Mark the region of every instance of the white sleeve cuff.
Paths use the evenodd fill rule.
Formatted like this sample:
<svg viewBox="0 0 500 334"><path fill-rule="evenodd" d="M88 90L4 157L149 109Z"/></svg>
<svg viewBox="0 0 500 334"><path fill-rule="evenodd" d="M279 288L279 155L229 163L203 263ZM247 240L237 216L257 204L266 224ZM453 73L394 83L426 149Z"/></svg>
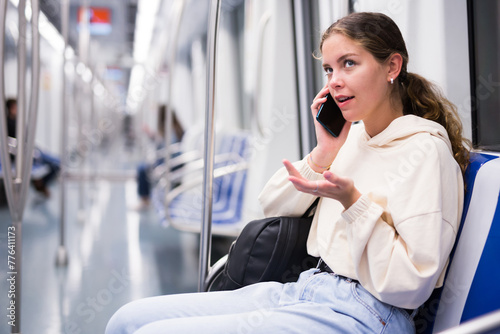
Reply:
<svg viewBox="0 0 500 334"><path fill-rule="evenodd" d="M367 195L362 195L357 201L346 210L343 211L341 215L344 220L348 223L351 224L357 219L365 214L366 214L370 207L371 203L371 201Z"/></svg>

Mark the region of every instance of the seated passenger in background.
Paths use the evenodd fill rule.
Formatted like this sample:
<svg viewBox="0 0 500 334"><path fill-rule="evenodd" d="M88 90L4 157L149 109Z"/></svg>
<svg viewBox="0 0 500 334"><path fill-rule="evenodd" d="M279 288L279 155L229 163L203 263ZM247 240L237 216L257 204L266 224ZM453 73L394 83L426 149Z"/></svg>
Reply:
<svg viewBox="0 0 500 334"><path fill-rule="evenodd" d="M317 197L321 198L314 216L307 245L310 254L321 258L319 267L302 272L296 283L264 282L231 291L185 294L153 297L132 302L119 309L108 323L106 334L201 333L414 333L413 317L435 288L441 286L462 213L464 187L462 174L467 165L468 155L461 132L462 128L455 107L426 79L407 71L408 55L403 38L397 25L386 15L375 13L355 13L341 19L329 27L323 35L320 44L323 66L328 79L327 85L317 94L311 106L312 116L316 115L328 92L334 97L347 121L338 138L331 136L319 123L315 122L317 145L304 159L293 164L284 159L284 167L275 174L264 188L259 198L267 216L301 216Z"/></svg>
<svg viewBox="0 0 500 334"><path fill-rule="evenodd" d="M164 163L164 156L156 156L155 161L152 163L144 162L139 165L137 169L137 175L136 180L138 185L137 192L140 198L140 202L136 208L139 210L144 210L150 207L151 189L152 186L151 181L151 173L154 168ZM164 139L164 135L166 115L166 108L163 104L158 111L158 124L157 133L153 133L146 127L145 131L148 136L154 143L157 151L159 151L163 149L165 145ZM173 130L171 134L171 144L176 143L180 141L184 135L184 131L174 111L172 114L172 124ZM178 156L179 152L171 156L173 157Z"/></svg>
<svg viewBox="0 0 500 334"><path fill-rule="evenodd" d="M44 167L48 170L40 177L31 176L31 182L37 192L41 194L46 198L50 197L50 191L48 190L48 186L52 181L56 179L60 169L60 160L57 158L35 147L33 158L33 167ZM8 137L16 138L16 129L17 107L17 100L12 98L6 100L7 120ZM11 161L15 163L15 156L11 154Z"/></svg>

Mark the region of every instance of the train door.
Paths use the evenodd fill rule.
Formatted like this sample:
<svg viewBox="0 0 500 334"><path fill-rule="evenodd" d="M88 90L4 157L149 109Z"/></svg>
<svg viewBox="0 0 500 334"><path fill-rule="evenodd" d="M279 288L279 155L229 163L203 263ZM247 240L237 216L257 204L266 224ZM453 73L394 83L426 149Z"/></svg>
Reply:
<svg viewBox="0 0 500 334"><path fill-rule="evenodd" d="M297 18L304 16L300 6L309 6L304 3L296 4L283 0L265 1L237 1L221 0L217 35L217 50L215 58L214 110L213 127L214 131L215 181L214 197L222 197L223 179L217 180L218 171L218 158L223 159L223 154L227 154L233 138L244 136L245 148L242 157L245 163L243 185L236 200L237 210L242 211L238 217L239 230L244 223L262 215L257 197L266 182L281 165L281 159L299 160L311 149L314 140L309 106L317 85L302 75L310 75L299 62L299 57L306 57L309 68L313 68L313 42L308 40L307 51L298 48L296 35L305 26L296 27ZM210 68L207 57L207 31L203 29L208 24L208 4L187 0L183 5L181 18L178 25L175 63L166 62L170 78L166 104L178 117L185 130L181 146L184 151L201 150L208 139L205 128L208 82L206 68ZM200 219L204 199L202 182L195 189L189 189L196 199L190 198L189 210L177 210L170 201L174 196L181 198L183 194L178 190L160 196L166 199L166 215L172 225L182 228L188 219L181 214L192 214L192 207L198 207ZM218 224L213 212L214 233L237 235L238 229L231 232L224 231L230 224ZM306 86L311 93L305 97L300 96L299 82L307 80ZM201 174L181 177L181 185L187 185ZM221 174L231 174L226 165ZM231 181L228 189L234 188L235 181ZM214 203L215 211L219 203ZM228 203L236 202L229 198Z"/></svg>

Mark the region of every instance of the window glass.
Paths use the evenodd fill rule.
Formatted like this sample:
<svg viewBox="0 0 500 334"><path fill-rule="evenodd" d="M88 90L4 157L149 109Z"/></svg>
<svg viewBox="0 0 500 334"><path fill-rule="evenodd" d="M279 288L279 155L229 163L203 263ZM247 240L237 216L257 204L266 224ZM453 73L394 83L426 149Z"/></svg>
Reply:
<svg viewBox="0 0 500 334"><path fill-rule="evenodd" d="M475 147L495 151L500 151L500 29L500 0L483 0L481 1L469 1L469 12L471 59L472 115L473 129L473 142Z"/></svg>

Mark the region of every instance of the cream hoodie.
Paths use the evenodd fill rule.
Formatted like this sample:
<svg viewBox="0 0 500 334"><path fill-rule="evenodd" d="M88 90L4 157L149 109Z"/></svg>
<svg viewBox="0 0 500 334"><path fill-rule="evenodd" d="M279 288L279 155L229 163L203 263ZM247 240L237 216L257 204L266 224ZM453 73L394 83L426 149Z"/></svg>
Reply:
<svg viewBox="0 0 500 334"><path fill-rule="evenodd" d="M320 256L337 274L356 279L379 300L398 307L413 309L418 307L427 300L434 288L442 285L449 255L455 240L463 205L463 178L459 167L453 157L450 143L445 129L437 123L412 115L396 118L384 131L372 138L366 133L362 124L353 125L347 139L331 167L332 173L352 178L357 189L364 195L346 211L338 201L328 198L322 198L316 211L307 244L308 252L314 256ZM301 216L314 200L313 196L297 191L287 179L288 174L283 167L269 180L259 197L266 216ZM293 164L304 177L310 180L320 180L324 177L310 168L306 158Z"/></svg>

